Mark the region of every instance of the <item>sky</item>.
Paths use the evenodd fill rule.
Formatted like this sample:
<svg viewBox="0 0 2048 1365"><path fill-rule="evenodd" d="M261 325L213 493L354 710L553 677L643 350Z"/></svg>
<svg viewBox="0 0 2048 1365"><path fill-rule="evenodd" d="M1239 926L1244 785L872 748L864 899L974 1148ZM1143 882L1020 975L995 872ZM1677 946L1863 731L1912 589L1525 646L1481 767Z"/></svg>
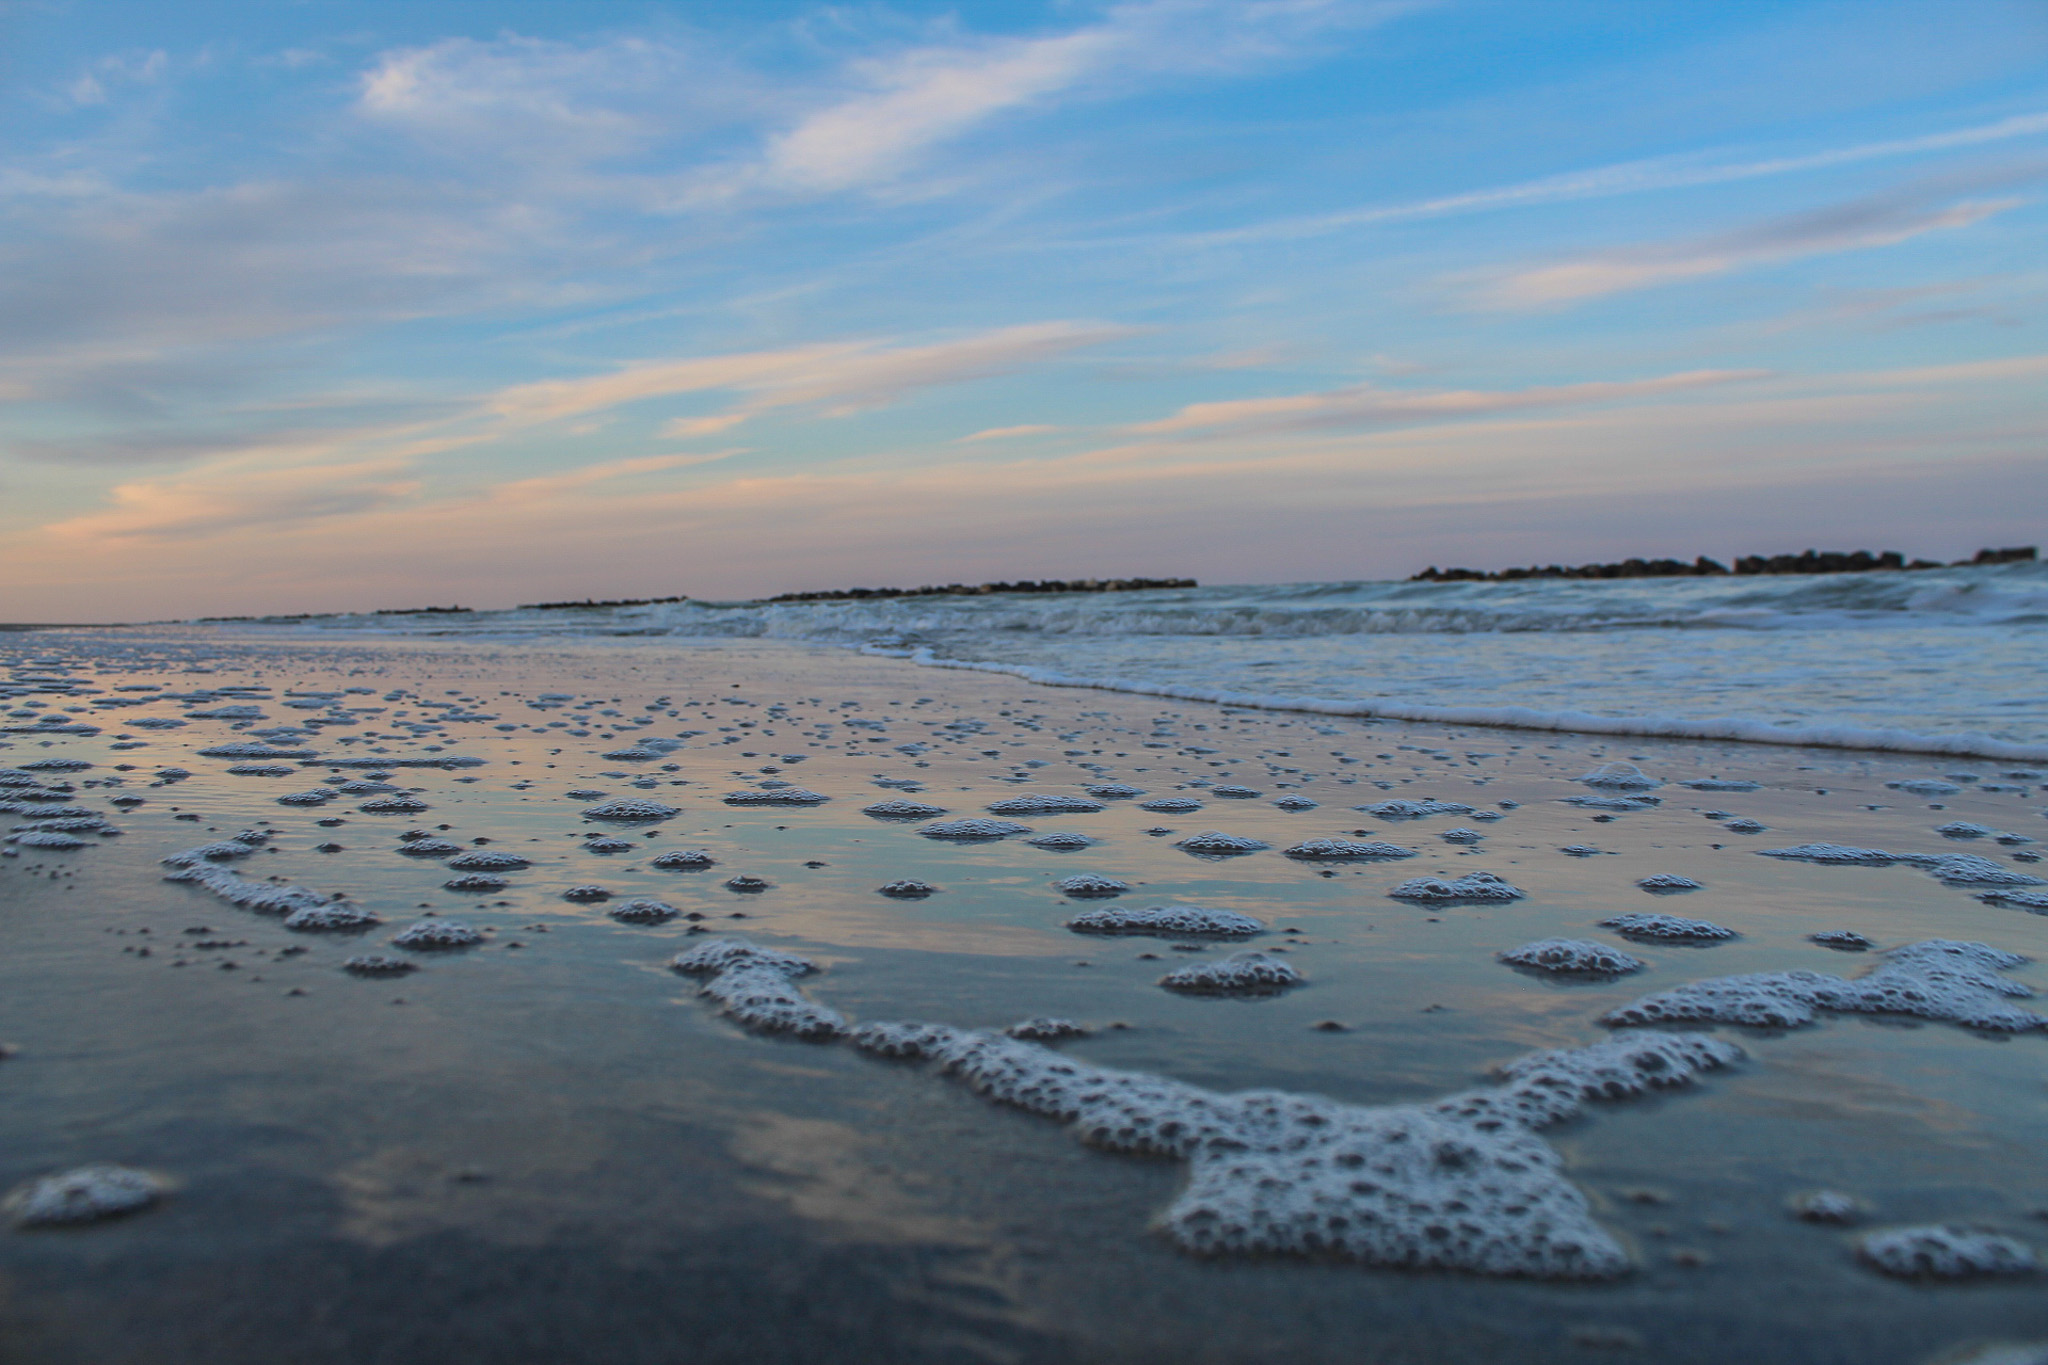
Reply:
<svg viewBox="0 0 2048 1365"><path fill-rule="evenodd" d="M86 621L684 594L722 599L852 585L1174 574L1217 584L1401 577L1423 568L1867 547L1943 559L2043 539L2048 487L2048 6L2037 0L1154 0L851 5L382 0L0 0L0 621Z"/></svg>

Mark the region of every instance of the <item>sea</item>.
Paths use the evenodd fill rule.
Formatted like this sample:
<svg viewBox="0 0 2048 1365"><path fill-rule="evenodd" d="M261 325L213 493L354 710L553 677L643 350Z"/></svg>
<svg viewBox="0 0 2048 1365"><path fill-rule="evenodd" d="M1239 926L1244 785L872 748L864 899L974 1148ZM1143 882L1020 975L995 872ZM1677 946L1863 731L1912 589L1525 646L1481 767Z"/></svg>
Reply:
<svg viewBox="0 0 2048 1365"><path fill-rule="evenodd" d="M453 613L336 615L242 628L271 632L496 637L776 638L905 657L930 666L1001 671L1041 684L1088 687L1260 708L1591 733L1655 735L2048 761L2048 688L2041 672L2048 635L2048 562L2010 565L1824 575L1445 583L1383 581L1234 585L1120 593L1002 594L787 603L688 601L621 607L487 610Z"/></svg>

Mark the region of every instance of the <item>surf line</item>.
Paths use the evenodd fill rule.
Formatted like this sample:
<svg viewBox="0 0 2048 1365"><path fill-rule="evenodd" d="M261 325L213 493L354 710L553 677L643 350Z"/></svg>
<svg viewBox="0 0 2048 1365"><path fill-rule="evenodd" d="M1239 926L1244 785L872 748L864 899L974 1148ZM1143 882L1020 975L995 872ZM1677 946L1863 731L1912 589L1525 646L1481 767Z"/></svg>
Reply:
<svg viewBox="0 0 2048 1365"><path fill-rule="evenodd" d="M1449 706L1289 697L1123 679L1079 677L1033 666L941 658L928 647L909 650L872 645L855 646L862 654L905 659L920 666L1004 674L1039 685L1090 689L1209 703L1245 709L1541 731L1727 741L1776 745L1975 757L2024 762L2048 762L2048 745L2006 742L1978 732L1931 734L1898 728L1829 724L1780 725L1747 716L1695 719L1661 716L1617 717L1570 710L1544 710L1520 706Z"/></svg>

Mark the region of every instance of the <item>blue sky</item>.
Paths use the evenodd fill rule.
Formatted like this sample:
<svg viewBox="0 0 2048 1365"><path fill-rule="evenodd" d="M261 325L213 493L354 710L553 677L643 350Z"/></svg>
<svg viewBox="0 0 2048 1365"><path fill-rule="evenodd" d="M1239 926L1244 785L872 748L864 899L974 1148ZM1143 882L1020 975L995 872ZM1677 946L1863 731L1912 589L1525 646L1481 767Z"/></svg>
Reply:
<svg viewBox="0 0 2048 1365"><path fill-rule="evenodd" d="M1186 573L1214 583L1401 576L1430 563L1483 564L1863 546L1945 557L2042 538L2048 344L2039 334L2048 282L2048 9L2037 3L1549 3L1212 0L892 6L448 3L0 3L0 620L85 619L675 593L719 597L861 583Z"/></svg>

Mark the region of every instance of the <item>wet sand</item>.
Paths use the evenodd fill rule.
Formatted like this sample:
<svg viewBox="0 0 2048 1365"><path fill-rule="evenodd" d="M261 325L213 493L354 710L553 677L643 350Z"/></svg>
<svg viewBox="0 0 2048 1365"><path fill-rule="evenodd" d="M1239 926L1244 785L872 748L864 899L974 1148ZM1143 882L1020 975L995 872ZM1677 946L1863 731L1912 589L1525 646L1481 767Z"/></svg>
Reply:
<svg viewBox="0 0 2048 1365"><path fill-rule="evenodd" d="M1605 1009L1697 978L1798 968L1856 976L1876 959L1809 943L1812 932L1852 928L1886 948L1939 936L2041 956L2048 919L1986 903L1911 866L1838 867L1758 857L1755 850L1820 841L2013 861L2030 848L1934 834L1951 820L2038 835L2040 786L1998 762L1331 720L1032 685L810 647L759 642L279 642L173 630L9 636L13 677L71 677L104 691L39 691L47 714L79 706L98 734L1 734L0 767L75 756L93 768L39 774L124 831L71 852L21 848L0 863L0 1040L0 1184L100 1160L161 1172L178 1187L160 1206L113 1222L0 1237L0 1359L32 1361L692 1360L1923 1361L1968 1342L2048 1337L2038 1280L1904 1283L1857 1264L1858 1234L1788 1218L1787 1197L1824 1186L1866 1199L1874 1226L1953 1220L2039 1240L2048 1186L2036 1156L2044 1035L2002 1036L1891 1016L1832 1015L1790 1032L1705 1025L1748 1055L1690 1088L1603 1106L1543 1135L1636 1268L1611 1283L1529 1281L1285 1257L1191 1258L1153 1227L1187 1168L1086 1148L1055 1122L994 1105L928 1070L739 1029L665 966L675 952L733 931L818 962L808 994L855 1020L916 1019L987 1028L1054 1014L1088 1025L1068 1056L1226 1091L1265 1087L1367 1105L1419 1103L1471 1087L1523 1052L1598 1042ZM1161 974L1241 948L1074 935L1056 880L1086 871L1132 884L1117 906L1188 903L1255 916L1307 984L1255 1000L1162 991ZM163 857L262 823L275 834L237 870L347 897L387 921L361 936L301 934L164 877ZM346 760L478 757L479 767L389 769L428 810L371 815L365 794L297 808L275 798L374 770L285 761L289 776L236 775L198 749L333 715L296 746ZM1065 852L1008 839L956 845L859 811L905 790L959 819L1017 794L1128 782L1148 795L1019 822L1097 841ZM428 910L486 929L485 942L394 979L356 979L340 968ZM1649 963L1618 981L1569 980L1505 967L1494 954L1543 937L1601 940ZM442 862L397 852L411 829L532 859L496 893L451 892ZM1495 872L1528 893L1509 904L1414 905L1385 894L1408 877ZM1629 943L1598 922L1634 910L1708 918L1741 935L1709 946ZM1576 777L1616 759L1663 779L1656 807L1598 818ZM1279 850L1316 837L1383 839L1417 851L1401 861L1316 865ZM664 801L674 818L607 829L571 791ZM722 796L783 780L831 798L810 807L730 807ZM1354 807L1427 796L1502 815L1385 819ZM1244 857L1196 857L1175 841L1214 829L1271 845ZM617 924L605 911L642 896L685 912L661 926ZM603 759L633 738L695 730L679 749L649 759ZM153 730L131 722L240 704L264 714ZM177 705L122 686L186 693L245 683L270 692ZM1979 777L1931 798L1884 786L1946 772ZM654 855L704 848L709 870L658 870ZM1755 779L1756 792L1700 792L1678 784L1706 777ZM1659 897L1634 884L1662 872L1703 886ZM413 733L441 701L480 717ZM899 877L941 888L920 901L876 894ZM1202 800L1185 815L1140 809L1162 795ZM588 883L614 899L574 904L559 893ZM629 840L629 852L588 852L592 833ZM1202 782L1243 784L1257 797L1215 797Z"/></svg>

